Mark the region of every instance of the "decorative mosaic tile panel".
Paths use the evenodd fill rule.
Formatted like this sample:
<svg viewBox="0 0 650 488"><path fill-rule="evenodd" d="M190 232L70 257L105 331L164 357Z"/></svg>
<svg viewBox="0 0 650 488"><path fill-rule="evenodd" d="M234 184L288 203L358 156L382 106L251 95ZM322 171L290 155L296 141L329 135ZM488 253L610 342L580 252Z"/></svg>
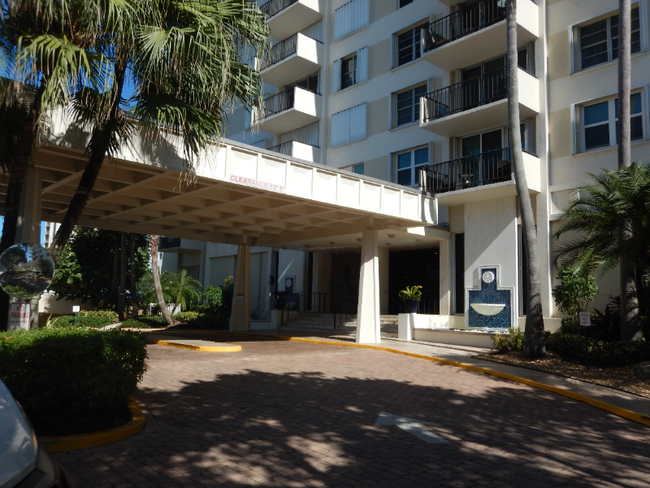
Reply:
<svg viewBox="0 0 650 488"><path fill-rule="evenodd" d="M498 289L498 279L497 268L479 268L481 273L480 280L480 290L468 290L468 327L474 327L497 328L507 328L511 326L511 311L512 291L508 289ZM472 309L471 304L505 304L505 307L497 314L490 316L481 314Z"/></svg>

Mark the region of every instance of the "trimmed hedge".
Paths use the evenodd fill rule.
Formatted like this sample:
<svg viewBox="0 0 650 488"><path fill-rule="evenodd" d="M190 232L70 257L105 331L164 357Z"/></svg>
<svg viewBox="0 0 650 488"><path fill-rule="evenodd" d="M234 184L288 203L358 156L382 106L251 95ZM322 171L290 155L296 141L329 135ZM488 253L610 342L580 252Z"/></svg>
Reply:
<svg viewBox="0 0 650 488"><path fill-rule="evenodd" d="M101 316L84 316L78 315L75 321L74 315L65 315L55 318L51 318L48 323L49 327L54 328L101 328L114 323L118 322L109 317Z"/></svg>
<svg viewBox="0 0 650 488"><path fill-rule="evenodd" d="M650 360L650 343L645 341L629 342L611 342L601 341L584 336L569 334L552 334L546 337L546 348L561 355L579 360L593 365L604 366L621 366Z"/></svg>
<svg viewBox="0 0 650 488"><path fill-rule="evenodd" d="M0 377L20 402L40 435L55 434L57 430L68 434L67 426L74 425L81 419L102 419L107 413L126 408L128 396L135 393L145 371L146 341L144 335L120 330L104 331L71 328L73 329L46 329L4 332L0 337Z"/></svg>
<svg viewBox="0 0 650 488"><path fill-rule="evenodd" d="M97 318L98 317L105 318L111 320L110 324L111 323L117 323L119 320L119 316L116 311L108 310L99 310L83 311L83 310L78 313L78 317L82 318L89 317L93 317Z"/></svg>

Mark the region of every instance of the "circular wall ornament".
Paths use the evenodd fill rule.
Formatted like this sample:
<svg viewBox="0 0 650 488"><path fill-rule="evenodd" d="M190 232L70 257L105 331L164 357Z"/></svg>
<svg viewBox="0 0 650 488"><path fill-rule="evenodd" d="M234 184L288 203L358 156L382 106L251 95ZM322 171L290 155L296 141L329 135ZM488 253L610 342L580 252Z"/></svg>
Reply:
<svg viewBox="0 0 650 488"><path fill-rule="evenodd" d="M482 274L482 279L484 283L491 283L494 281L495 277L494 273L490 271L487 271Z"/></svg>

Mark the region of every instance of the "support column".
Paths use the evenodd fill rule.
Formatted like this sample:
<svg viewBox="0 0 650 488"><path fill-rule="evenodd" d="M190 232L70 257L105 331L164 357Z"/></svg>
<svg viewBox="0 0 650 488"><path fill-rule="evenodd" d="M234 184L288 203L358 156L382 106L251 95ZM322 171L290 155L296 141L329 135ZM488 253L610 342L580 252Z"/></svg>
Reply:
<svg viewBox="0 0 650 488"><path fill-rule="evenodd" d="M25 242L40 243L41 211L41 188L42 184L39 171L32 167L27 168L27 169L19 215L16 238L16 243Z"/></svg>
<svg viewBox="0 0 650 488"><path fill-rule="evenodd" d="M357 319L357 328L356 343L381 343L380 328L380 287L379 264L378 233L373 230L366 230L363 234L363 239L361 255L361 262Z"/></svg>
<svg viewBox="0 0 650 488"><path fill-rule="evenodd" d="M230 331L235 331L246 332L250 331L250 246L247 244L239 244L238 250L232 307L230 326Z"/></svg>
<svg viewBox="0 0 650 488"><path fill-rule="evenodd" d="M439 313L441 316L446 315L446 316L451 315L452 306L451 305L453 281L452 280L453 275L452 271L451 250L451 246L452 240L441 240L439 250Z"/></svg>

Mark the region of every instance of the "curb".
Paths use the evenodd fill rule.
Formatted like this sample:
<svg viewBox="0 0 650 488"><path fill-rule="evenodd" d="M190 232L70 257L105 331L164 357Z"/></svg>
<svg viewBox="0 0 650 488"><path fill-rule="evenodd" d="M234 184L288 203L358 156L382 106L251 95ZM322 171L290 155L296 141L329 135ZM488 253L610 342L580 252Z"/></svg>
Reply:
<svg viewBox="0 0 650 488"><path fill-rule="evenodd" d="M39 437L38 440L51 452L60 452L95 447L119 441L137 433L144 429L145 425L145 417L138 404L132 397L129 401L128 406L132 413L133 419L128 423L122 426L100 432L67 436L45 437Z"/></svg>
<svg viewBox="0 0 650 488"><path fill-rule="evenodd" d="M192 344L184 342L163 340L148 338L148 343L173 347L198 351L213 352L238 352L242 350L241 345L208 345ZM200 341L204 343L208 341ZM198 340L193 342L199 342Z"/></svg>

